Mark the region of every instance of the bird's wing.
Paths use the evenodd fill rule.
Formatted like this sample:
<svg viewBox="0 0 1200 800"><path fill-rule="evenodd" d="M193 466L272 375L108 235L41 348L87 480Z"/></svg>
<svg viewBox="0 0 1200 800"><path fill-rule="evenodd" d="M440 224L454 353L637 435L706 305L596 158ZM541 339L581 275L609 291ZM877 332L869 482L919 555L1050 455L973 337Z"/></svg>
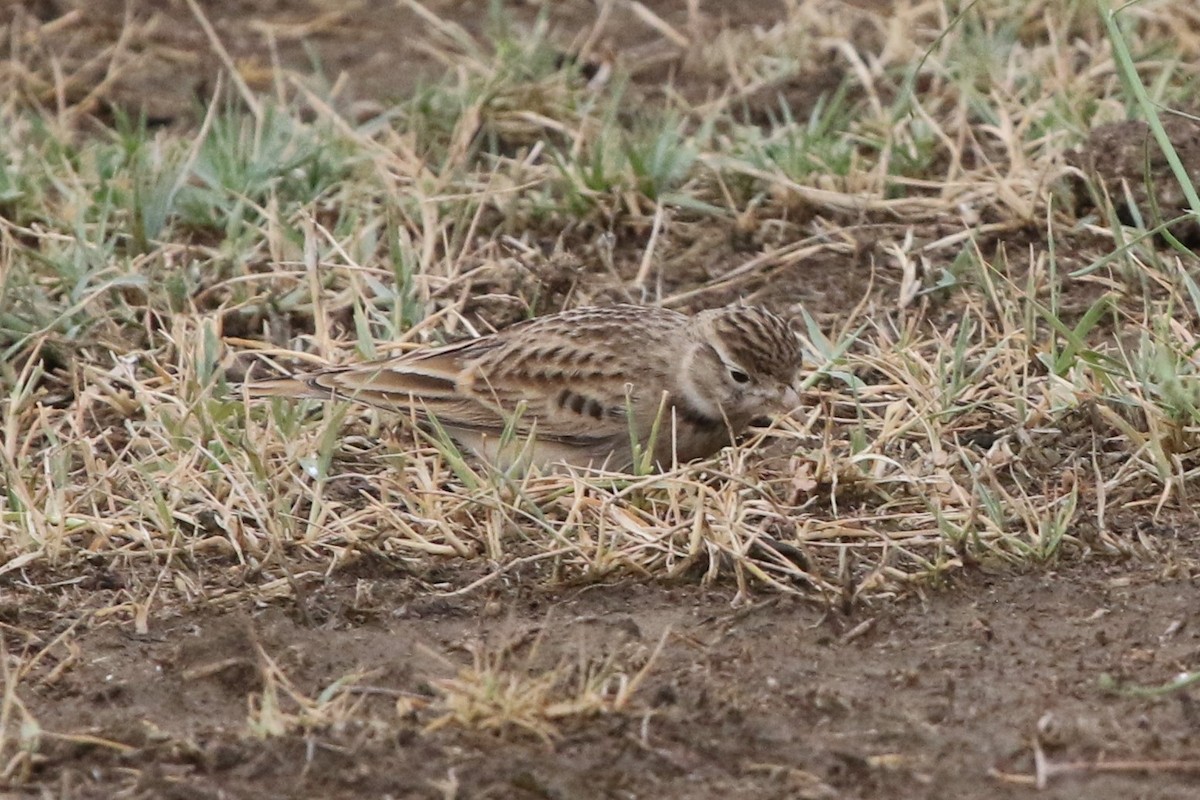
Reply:
<svg viewBox="0 0 1200 800"><path fill-rule="evenodd" d="M627 441L630 434L629 407L650 404L657 409L659 388L668 383L661 366L639 362L637 370L630 370L629 356L660 345L660 338L685 323L686 316L663 310L655 325L644 324L645 309L620 307L599 312L584 311L534 319L485 337L412 352L395 358L314 372L310 374L249 385L251 395L281 395L329 399L338 397L436 420L445 427L497 434L510 424L517 435L535 434L540 439L584 446L610 441ZM621 342L621 354L595 346L597 342ZM627 397L627 382L633 375L638 382ZM635 411L633 420L641 422L646 414Z"/></svg>
<svg viewBox="0 0 1200 800"><path fill-rule="evenodd" d="M657 394L667 382L662 362L638 356L661 345L660 339L687 318L670 311L663 313L660 326L648 325L638 309L634 316L639 324L631 325L623 307L603 314L537 319L501 333L501 344L472 361L459 377L459 391L509 421L518 413L517 430L523 433L534 430L538 439L585 447L593 444L629 442L631 422L641 422L640 409L648 398L657 408Z"/></svg>
<svg viewBox="0 0 1200 800"><path fill-rule="evenodd" d="M424 419L432 418L449 430L462 429L497 435L508 426L519 436L535 433L538 438L582 447L629 434L624 396L611 397L612 370L587 357L576 342L564 342L552 360L531 362L522 348L495 337L485 337L383 360L321 370L293 377L260 381L247 386L251 396L282 396L350 400Z"/></svg>

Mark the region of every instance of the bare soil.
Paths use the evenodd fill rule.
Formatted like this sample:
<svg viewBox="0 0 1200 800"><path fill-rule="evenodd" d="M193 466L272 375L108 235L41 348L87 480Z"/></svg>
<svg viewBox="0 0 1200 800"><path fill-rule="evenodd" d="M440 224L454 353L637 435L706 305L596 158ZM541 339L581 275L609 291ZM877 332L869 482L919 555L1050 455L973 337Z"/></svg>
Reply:
<svg viewBox="0 0 1200 800"><path fill-rule="evenodd" d="M1196 530L1161 526L1147 530L1180 570L1094 559L1025 574L973 574L900 601L843 612L793 597L765 597L735 610L729 590L631 584L548 590L517 585L465 597L442 598L383 563L327 578L300 578L296 602L222 610L171 601L153 609L145 635L128 626L89 621L72 633L77 651L66 670L53 658L39 668L32 709L46 729L91 737L50 741L28 796L47 790L72 798L131 797L439 797L443 786L458 784L460 797L851 797L1006 798L1031 794L1037 749L1052 775L1042 797L1191 798L1198 778L1169 773L1170 762L1194 757L1200 738L1200 710L1186 691L1149 699L1111 693L1101 681L1161 684L1194 665L1200 653L1195 597ZM474 649L504 650L532 669L597 662L607 656L646 659L666 632L665 645L639 692L635 712L567 721L552 741L514 730L492 735L449 727L426 733L429 719L416 713L397 724L397 698L428 696L429 681L452 677ZM259 739L247 733L247 696L264 691L258 646L310 697L350 672L369 671L354 724L302 734ZM48 639L94 606L115 603L121 589L48 588L37 579L9 587L5 622ZM449 584L466 584L470 576L446 574Z"/></svg>
<svg viewBox="0 0 1200 800"><path fill-rule="evenodd" d="M196 587L238 580L233 564L217 560L173 568L194 576L194 585L151 591L156 574L144 564L121 574L8 573L0 587L0 620L9 653L37 652L61 634L72 646L51 649L24 685L23 699L46 732L36 772L10 790L18 797L245 798L469 797L474 798L1004 798L1031 795L1035 775L1047 777L1044 798L1192 798L1200 795L1200 775L1173 768L1200 753L1200 708L1185 689L1151 697L1108 691L1101 680L1154 687L1200 665L1200 532L1191 514L1151 521L1128 520L1129 541L1158 554L1145 562L1086 557L1021 574L968 571L942 586L917 587L896 601L844 609L793 597L760 596L735 609L732 589L638 584L562 586L513 578L467 595L439 596L484 574L448 564L415 576L406 565L363 561L327 577L291 563L295 579L284 599L214 607ZM202 6L245 74L270 70L267 30L274 31L280 63L308 73L314 55L331 81L346 72L346 102L387 102L439 67L410 34L419 21L412 12L361 4L344 11L315 0L215 0ZM551 740L513 729L491 735L449 727L428 731L430 682L453 676L481 645L535 668L593 663L609 655L645 664L665 634L664 646L626 712L566 721ZM97 114L133 110L165 124L184 121L211 86L218 62L184 1L129 5L145 31L125 69L95 101ZM264 691L264 653L308 698L349 673L366 672L354 723L262 738L247 730L248 698ZM118 40L125 3L45 1L3 11L65 21L39 46L62 57L78 100L103 76L69 70ZM867 258L856 254L810 262L762 291L797 293L822 316L833 317L857 304L872 272ZM777 12L773 4L705 3L704 9L723 25L764 24ZM608 24L609 37L624 48L652 46L659 35L624 10ZM565 46L595 12L588 2L549 5ZM473 30L484 23L475 3L440 1L427 6ZM93 611L152 596L142 633L127 613L103 618ZM667 58L638 79L689 82ZM685 23L685 2L646 3L674 25ZM541 5L512 4L518 23L530 24ZM800 81L793 102L806 102Z"/></svg>

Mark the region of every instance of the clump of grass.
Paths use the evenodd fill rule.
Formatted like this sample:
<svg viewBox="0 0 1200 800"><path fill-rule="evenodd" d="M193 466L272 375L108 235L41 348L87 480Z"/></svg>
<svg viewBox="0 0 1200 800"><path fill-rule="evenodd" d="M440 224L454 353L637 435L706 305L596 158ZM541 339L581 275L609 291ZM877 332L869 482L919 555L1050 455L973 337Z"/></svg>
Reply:
<svg viewBox="0 0 1200 800"><path fill-rule="evenodd" d="M306 734L335 727L355 717L364 698L351 690L365 676L357 674L343 676L325 688L314 697L309 697L294 684L276 662L259 646L257 650L257 659L262 682L262 689L248 696L247 726L252 735L263 738L276 737L299 733Z"/></svg>
<svg viewBox="0 0 1200 800"><path fill-rule="evenodd" d="M624 668L612 654L600 660L590 660L575 664L563 663L549 669L536 668L537 644L530 649L522 663L510 646L492 650L482 647L472 649L472 666L460 669L455 677L432 682L435 696L429 710L438 715L426 725L427 733L452 726L502 735L517 732L535 736L550 744L559 737L561 725L599 715L632 712L633 699L650 672L669 635L669 630L639 669Z"/></svg>

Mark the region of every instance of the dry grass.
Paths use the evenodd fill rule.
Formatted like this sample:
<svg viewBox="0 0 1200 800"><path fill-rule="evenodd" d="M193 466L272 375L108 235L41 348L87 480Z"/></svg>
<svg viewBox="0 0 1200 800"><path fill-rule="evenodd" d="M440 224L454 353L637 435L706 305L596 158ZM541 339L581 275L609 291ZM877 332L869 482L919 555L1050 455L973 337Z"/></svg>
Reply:
<svg viewBox="0 0 1200 800"><path fill-rule="evenodd" d="M519 658L512 644L493 649L473 648L472 666L460 669L454 678L434 682L435 701L426 707L436 715L426 726L427 732L452 725L504 735L513 730L536 736L549 744L559 736L559 725L564 721L580 721L598 715L633 711L630 703L668 639L666 634L638 669L618 663L615 653L601 660L578 663L561 663L547 669L537 667L538 642L534 642L525 655ZM424 706L403 698L399 704L402 713Z"/></svg>
<svg viewBox="0 0 1200 800"><path fill-rule="evenodd" d="M327 574L372 553L423 575L450 562L484 566L428 590L453 596L516 576L548 586L605 579L731 582L743 599L760 590L802 593L828 603L874 603L969 566L1033 565L1088 553L1169 556L1131 522L1189 508L1200 463L1196 332L1200 324L1194 253L1122 227L1111 204L1089 213L1071 198L1071 177L1104 188L1067 158L1095 125L1124 119L1134 102L1122 85L1137 77L1160 110L1182 100L1200 65L1199 23L1192 2L1147 2L1122 9L1117 41L1090 2L911 3L884 15L831 1L800 4L770 29L707 31L703 19L666 37L689 80L672 90L636 82L662 55L647 51L616 60L608 82L558 67L546 32L481 41L426 11L430 49L454 69L411 102L360 125L296 76L276 75L286 100L239 109L221 95L195 131L151 133L135 125L80 137L74 111L48 102L68 95L34 52L3 76L0 178L0 577L37 569L69 576L100 563L129 575L126 592L103 612L144 626L151 607L180 600L228 604L293 596L299 576ZM569 305L627 299L696 308L741 295L809 320L807 409L710 461L652 475L494 475L368 409L277 403L249 406L230 387L252 357L280 363L375 356L386 342L429 342ZM505 662L484 658L443 687L443 722L516 726L550 738L557 717L617 706L606 670L587 673L577 693L562 696L559 673L511 678ZM353 713L349 692L311 700L271 669L250 726L270 735ZM0 770L18 773L32 733L6 660ZM844 74L800 120L770 95L833 60ZM821 286L868 257L873 264L855 309L824 303ZM230 579L206 584L188 564L219 563ZM1114 40L1133 53L1130 67L1113 55Z"/></svg>

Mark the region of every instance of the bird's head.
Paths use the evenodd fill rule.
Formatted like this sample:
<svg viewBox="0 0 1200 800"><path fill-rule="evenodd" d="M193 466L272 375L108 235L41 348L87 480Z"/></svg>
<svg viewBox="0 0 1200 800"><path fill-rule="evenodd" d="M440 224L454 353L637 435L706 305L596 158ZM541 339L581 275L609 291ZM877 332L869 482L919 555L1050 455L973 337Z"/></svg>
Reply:
<svg viewBox="0 0 1200 800"><path fill-rule="evenodd" d="M711 416L724 417L738 429L753 419L767 414L793 410L800 404L795 382L803 360L800 342L785 320L761 307L736 305L701 312L691 319L690 347L681 355L682 383L691 405Z"/></svg>

